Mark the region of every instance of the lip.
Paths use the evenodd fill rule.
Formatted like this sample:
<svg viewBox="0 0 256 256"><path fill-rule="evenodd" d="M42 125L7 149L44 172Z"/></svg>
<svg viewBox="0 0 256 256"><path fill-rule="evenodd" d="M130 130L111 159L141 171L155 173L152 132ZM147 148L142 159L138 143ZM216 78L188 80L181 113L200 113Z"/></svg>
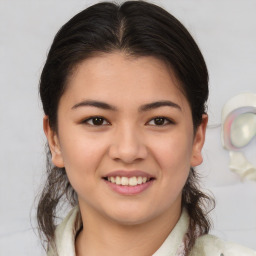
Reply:
<svg viewBox="0 0 256 256"><path fill-rule="evenodd" d="M124 195L136 195L141 193L151 187L155 180L155 177L145 172L138 170L119 170L108 173L106 176L102 177L103 180L111 189L119 194ZM145 177L150 180L145 183L139 184L135 186L122 185L118 185L107 180L107 177L117 177L115 176L124 177L129 177L127 178L136 177Z"/></svg>

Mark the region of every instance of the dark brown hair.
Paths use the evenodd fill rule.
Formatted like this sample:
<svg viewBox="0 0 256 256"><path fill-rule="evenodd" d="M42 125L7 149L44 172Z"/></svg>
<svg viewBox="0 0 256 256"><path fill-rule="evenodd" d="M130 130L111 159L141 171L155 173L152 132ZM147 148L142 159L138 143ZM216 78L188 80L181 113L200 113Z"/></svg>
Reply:
<svg viewBox="0 0 256 256"><path fill-rule="evenodd" d="M102 53L109 53L115 51L122 51L129 55L138 57L143 56L153 56L169 64L180 82L180 88L185 95L191 107L194 127L194 132L202 121L202 115L205 111L208 94L208 74L206 65L202 55L197 45L187 30L176 18L160 7L143 1L127 1L120 5L107 2L96 4L80 12L67 22L57 33L48 54L40 79L40 94L44 111L48 117L51 128L57 131L57 114L58 104L67 84L67 80L77 65L88 57ZM77 204L77 196L68 179L64 168L58 168L52 165L50 153L48 149L47 174L47 180L38 204L37 215L39 227L48 244L53 242L57 215L56 210L61 200L68 201L72 206ZM186 251L187 255L193 246L198 234L205 234L209 232L210 224L207 214L208 205L213 201L199 189L196 171L191 169L190 174L183 190L182 199L182 204L188 211L190 218L190 228L187 235Z"/></svg>

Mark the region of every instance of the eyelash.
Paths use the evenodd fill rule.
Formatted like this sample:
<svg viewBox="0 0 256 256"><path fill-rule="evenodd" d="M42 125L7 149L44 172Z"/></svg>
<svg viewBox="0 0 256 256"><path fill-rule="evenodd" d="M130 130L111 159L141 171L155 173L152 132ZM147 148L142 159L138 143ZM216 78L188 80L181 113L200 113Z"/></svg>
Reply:
<svg viewBox="0 0 256 256"><path fill-rule="evenodd" d="M110 125L110 122L108 120L101 116L94 116L87 119L81 122L84 124L86 124L92 126L101 126ZM149 120L146 124L152 126L164 126L172 124L175 124L174 121L170 120L171 119L162 116L158 116ZM163 123L161 124L157 124L156 122L158 121L163 121ZM97 121L101 122L99 124L95 124L95 120L97 123ZM151 121L155 122L154 124L150 124Z"/></svg>

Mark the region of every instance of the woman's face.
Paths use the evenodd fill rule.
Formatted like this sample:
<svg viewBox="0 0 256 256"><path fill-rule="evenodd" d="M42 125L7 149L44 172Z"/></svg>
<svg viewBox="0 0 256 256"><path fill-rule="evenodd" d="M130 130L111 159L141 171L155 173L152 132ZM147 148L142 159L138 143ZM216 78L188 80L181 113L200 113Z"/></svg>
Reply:
<svg viewBox="0 0 256 256"><path fill-rule="evenodd" d="M81 211L94 212L119 223L136 224L159 218L166 214L179 214L181 207L181 194L191 166L195 166L201 163L201 149L203 145L207 117L204 118L194 137L191 111L188 102L179 89L177 80L165 63L153 57L128 57L119 52L110 54L104 54L86 60L77 67L69 80L67 88L60 100L58 110L58 133L53 132L49 127L47 119L44 120L44 127L51 148L53 163L59 167L65 167L69 180L78 195Z"/></svg>

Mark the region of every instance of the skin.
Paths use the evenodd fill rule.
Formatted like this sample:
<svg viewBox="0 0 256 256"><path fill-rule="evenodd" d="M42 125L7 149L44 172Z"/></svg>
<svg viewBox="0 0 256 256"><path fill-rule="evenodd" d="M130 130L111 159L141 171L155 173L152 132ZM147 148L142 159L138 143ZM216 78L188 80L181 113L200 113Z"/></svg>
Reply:
<svg viewBox="0 0 256 256"><path fill-rule="evenodd" d="M199 165L202 161L201 150L204 142L207 116L203 114L203 121L194 134L192 116L188 101L179 89L179 84L173 73L165 63L153 57L129 57L119 52L104 54L83 61L76 69L70 78L67 88L60 100L58 110L58 127L57 132L50 128L47 115L44 119L44 130L50 146L53 163L59 167L65 167L70 181L78 196L82 219L85 227L79 234L76 241L76 247L77 255L151 255L159 248L179 219L181 212L181 193L188 176L190 167ZM154 177L154 180L148 188L139 194L131 195L125 195L118 193L111 188L103 178L114 170L140 170ZM142 106L156 102L168 101L175 104L153 107L143 110ZM114 109L105 109L101 107L88 105L88 100L106 103ZM95 119L88 119L97 116L103 117L101 125L94 125ZM156 117L163 117L161 125L156 124Z"/></svg>

